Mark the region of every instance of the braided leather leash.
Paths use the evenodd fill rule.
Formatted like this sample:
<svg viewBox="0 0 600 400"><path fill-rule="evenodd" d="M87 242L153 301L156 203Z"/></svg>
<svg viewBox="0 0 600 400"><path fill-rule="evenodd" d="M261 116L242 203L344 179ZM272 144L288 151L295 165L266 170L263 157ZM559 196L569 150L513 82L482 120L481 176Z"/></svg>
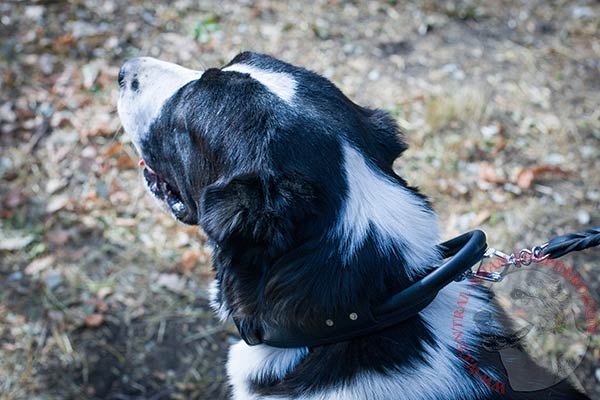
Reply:
<svg viewBox="0 0 600 400"><path fill-rule="evenodd" d="M600 245L600 225L581 232L571 233L559 236L549 241L543 251L543 255L552 258L558 258L568 253L575 251L579 251Z"/></svg>

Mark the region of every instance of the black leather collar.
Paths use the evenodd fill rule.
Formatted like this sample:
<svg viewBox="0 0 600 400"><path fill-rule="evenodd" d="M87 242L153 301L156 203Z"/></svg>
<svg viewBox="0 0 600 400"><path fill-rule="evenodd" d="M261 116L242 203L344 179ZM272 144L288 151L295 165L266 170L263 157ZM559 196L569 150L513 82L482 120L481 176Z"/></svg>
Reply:
<svg viewBox="0 0 600 400"><path fill-rule="evenodd" d="M416 315L431 303L439 291L481 260L487 247L485 234L480 230L474 230L438 245L443 258L452 258L403 290L391 297L382 304L375 306L364 304L324 320L321 328L308 330L298 325L288 326L270 326L260 331L250 329L240 321L233 319L242 338L248 345L264 344L278 348L311 347L331 344L375 333L400 323Z"/></svg>

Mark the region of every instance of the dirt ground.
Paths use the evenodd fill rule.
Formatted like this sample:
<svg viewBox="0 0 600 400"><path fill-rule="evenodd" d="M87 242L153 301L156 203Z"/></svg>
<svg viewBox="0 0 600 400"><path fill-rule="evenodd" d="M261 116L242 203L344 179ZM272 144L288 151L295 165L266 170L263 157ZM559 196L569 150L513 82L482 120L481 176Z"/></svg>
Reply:
<svg viewBox="0 0 600 400"><path fill-rule="evenodd" d="M181 225L162 213L144 191L134 149L121 128L116 111L118 69L123 59L146 54L200 69L225 63L242 49L264 52L324 74L359 104L387 109L398 118L411 148L396 164L397 172L428 194L441 219L445 238L476 227L486 230L490 245L508 252L542 242L554 235L600 224L600 5L599 1L350 1L334 0L282 2L244 0L236 2L179 0L174 2L60 1L2 2L0 8L0 399L227 399L224 371L227 345L236 338L233 328L216 322L207 306L207 282L211 279L210 252L202 231ZM600 398L600 340L597 335L589 338L574 376L593 398ZM600 250L564 257L577 271L600 302ZM542 351L549 353L570 343L546 344Z"/></svg>

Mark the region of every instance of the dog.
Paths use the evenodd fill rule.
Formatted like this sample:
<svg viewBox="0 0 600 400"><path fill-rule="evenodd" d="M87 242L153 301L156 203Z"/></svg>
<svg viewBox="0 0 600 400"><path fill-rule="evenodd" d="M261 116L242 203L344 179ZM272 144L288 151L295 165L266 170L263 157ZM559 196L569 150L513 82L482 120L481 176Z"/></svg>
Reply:
<svg viewBox="0 0 600 400"><path fill-rule="evenodd" d="M437 217L426 197L396 174L391 165L407 147L394 119L385 111L362 107L349 100L330 80L267 55L244 51L223 67L197 71L151 58L137 58L126 61L120 69L118 111L123 126L142 158L144 180L150 192L179 222L202 226L214 248L213 263L217 275L212 287L212 304L220 318L233 318L241 332L260 332L294 326L309 332L334 323L330 316L380 303L406 287L443 261L437 246L440 231ZM230 348L227 368L234 399L370 400L491 399L587 399L566 381L545 389L530 392L511 389L505 365L485 341L506 334L498 309L485 290L466 281L451 283L440 292L430 305L408 320L371 334L317 346L278 347L241 341ZM491 318L484 324L475 320L482 312ZM361 314L352 313L350 319L361 319Z"/></svg>

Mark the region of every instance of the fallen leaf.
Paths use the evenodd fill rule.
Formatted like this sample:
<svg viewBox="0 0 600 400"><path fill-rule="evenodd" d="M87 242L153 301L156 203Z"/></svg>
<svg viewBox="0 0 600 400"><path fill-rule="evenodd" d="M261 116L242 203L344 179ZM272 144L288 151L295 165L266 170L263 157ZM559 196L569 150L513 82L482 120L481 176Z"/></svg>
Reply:
<svg viewBox="0 0 600 400"><path fill-rule="evenodd" d="M69 204L69 197L66 195L59 195L51 198L49 202L46 207L46 211L51 214L64 208Z"/></svg>
<svg viewBox="0 0 600 400"><path fill-rule="evenodd" d="M32 261L24 270L25 274L30 275L38 274L45 269L49 267L54 263L55 259L53 256L43 256L45 257L38 258Z"/></svg>
<svg viewBox="0 0 600 400"><path fill-rule="evenodd" d="M536 165L531 167L526 168L522 168L518 173L516 177L516 183L522 190L526 190L530 188L535 180L541 175L547 173L551 173L563 176L570 174L558 166L548 165Z"/></svg>
<svg viewBox="0 0 600 400"><path fill-rule="evenodd" d="M135 219L131 218L116 218L115 221L115 225L121 227L132 227L136 226L138 222Z"/></svg>
<svg viewBox="0 0 600 400"><path fill-rule="evenodd" d="M0 242L0 250L13 251L22 249L28 245L34 240L34 236L24 236L26 237L3 238Z"/></svg>
<svg viewBox="0 0 600 400"><path fill-rule="evenodd" d="M97 299L95 303L96 309L99 313L105 313L107 312L109 308L108 306L103 300Z"/></svg>
<svg viewBox="0 0 600 400"><path fill-rule="evenodd" d="M104 286L106 287L102 287L97 291L96 295L98 299L102 300L113 293L113 289L110 287Z"/></svg>
<svg viewBox="0 0 600 400"><path fill-rule="evenodd" d="M68 182L66 180L62 179L49 179L46 184L46 192L49 194L53 194L67 186Z"/></svg>
<svg viewBox="0 0 600 400"><path fill-rule="evenodd" d="M187 249L182 255L181 260L181 264L183 268L183 273L190 273L194 268L202 255L200 251L192 249Z"/></svg>
<svg viewBox="0 0 600 400"><path fill-rule="evenodd" d="M54 38L53 44L52 42L53 47L59 48L63 48L72 46L75 44L75 40L72 34L68 33L66 34L55 39Z"/></svg>
<svg viewBox="0 0 600 400"><path fill-rule="evenodd" d="M491 215L490 211L486 209L478 213L475 218L472 222L471 224L473 228L475 228L479 226L489 219Z"/></svg>
<svg viewBox="0 0 600 400"><path fill-rule="evenodd" d="M107 158L113 157L115 155L121 152L122 148L122 144L118 142L115 142L104 151L104 157Z"/></svg>
<svg viewBox="0 0 600 400"><path fill-rule="evenodd" d="M7 208L16 208L23 204L25 199L23 195L23 190L22 188L18 188L8 193L7 198L6 196L5 204Z"/></svg>
<svg viewBox="0 0 600 400"><path fill-rule="evenodd" d="M479 179L483 180L487 182L498 184L502 184L506 183L506 179L498 176L494 167L490 163L486 162L482 162L479 167Z"/></svg>
<svg viewBox="0 0 600 400"><path fill-rule="evenodd" d="M85 317L85 323L86 327L92 328L96 328L100 326L104 321L104 316L101 314L97 313L93 313L88 315Z"/></svg>
<svg viewBox="0 0 600 400"><path fill-rule="evenodd" d="M56 229L48 233L48 238L47 238L50 243L56 245L64 245L68 241L70 237L70 233L68 230L60 229Z"/></svg>
<svg viewBox="0 0 600 400"><path fill-rule="evenodd" d="M126 154L123 154L117 158L116 164L119 169L129 169L136 168L137 166L137 162L130 157L130 156Z"/></svg>
<svg viewBox="0 0 600 400"><path fill-rule="evenodd" d="M159 274L156 284L160 287L163 287L172 291L178 293L182 292L185 287L186 283L186 279L176 274Z"/></svg>
<svg viewBox="0 0 600 400"><path fill-rule="evenodd" d="M44 279L47 289L53 290L59 286L63 281L63 277L62 274L58 273L54 273L47 275Z"/></svg>

